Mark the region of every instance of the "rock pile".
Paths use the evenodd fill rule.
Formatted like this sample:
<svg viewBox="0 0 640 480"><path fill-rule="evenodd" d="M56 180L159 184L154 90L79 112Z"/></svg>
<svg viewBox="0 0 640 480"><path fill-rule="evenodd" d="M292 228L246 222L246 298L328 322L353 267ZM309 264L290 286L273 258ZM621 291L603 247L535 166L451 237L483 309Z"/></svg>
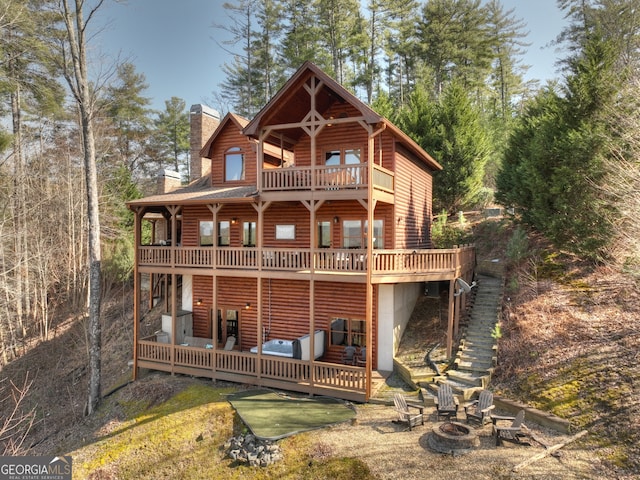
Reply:
<svg viewBox="0 0 640 480"><path fill-rule="evenodd" d="M258 466L265 467L275 463L283 459L283 455L280 446L271 441L257 439L253 434L242 434L230 438L225 444L225 448L228 457L240 462L243 462L251 466Z"/></svg>

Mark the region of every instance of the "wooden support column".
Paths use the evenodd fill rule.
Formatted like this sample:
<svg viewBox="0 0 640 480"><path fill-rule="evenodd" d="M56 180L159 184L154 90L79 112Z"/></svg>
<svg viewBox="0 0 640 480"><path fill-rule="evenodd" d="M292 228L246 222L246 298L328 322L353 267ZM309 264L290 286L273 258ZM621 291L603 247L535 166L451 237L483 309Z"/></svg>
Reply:
<svg viewBox="0 0 640 480"><path fill-rule="evenodd" d="M447 358L451 358L452 354L453 346L453 337L454 315L454 307L455 299L454 295L455 291L455 279L451 279L449 287L448 310L447 344L446 342L446 354Z"/></svg>
<svg viewBox="0 0 640 480"><path fill-rule="evenodd" d="M174 374L175 359L176 333L177 301L177 274L175 273L177 240L177 216L180 210L180 206L171 206L167 208L171 214L171 265L172 269L171 278L171 320L172 324L171 341L171 373Z"/></svg>
<svg viewBox="0 0 640 480"><path fill-rule="evenodd" d="M453 336L456 337L459 331L460 315L461 306L463 303L464 295L464 291L459 295L455 296L455 304L454 323Z"/></svg>
<svg viewBox="0 0 640 480"><path fill-rule="evenodd" d="M140 315L141 293L141 275L138 264L139 256L139 251L141 240L141 227L142 219L145 209L141 208L135 211L134 220L134 242L135 248L134 271L134 303L133 320L134 324L133 335L133 342L134 346L133 357L133 367L132 378L136 381L138 374L138 350ZM150 287L152 290L153 286L151 283ZM151 289L151 298L153 293Z"/></svg>
<svg viewBox="0 0 640 480"><path fill-rule="evenodd" d="M366 307L365 311L366 329L366 388L365 397L367 401L372 395L372 363L374 342L373 339L373 289L372 278L373 256L373 239L375 203L373 199L373 175L374 153L375 142L371 131L369 131L368 144L367 187L367 211L366 276Z"/></svg>

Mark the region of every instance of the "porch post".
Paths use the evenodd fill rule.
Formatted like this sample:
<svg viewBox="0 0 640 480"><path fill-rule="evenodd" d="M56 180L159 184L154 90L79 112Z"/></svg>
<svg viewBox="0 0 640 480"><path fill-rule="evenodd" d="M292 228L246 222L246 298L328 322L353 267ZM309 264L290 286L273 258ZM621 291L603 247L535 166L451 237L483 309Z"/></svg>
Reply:
<svg viewBox="0 0 640 480"><path fill-rule="evenodd" d="M136 381L138 373L138 350L139 332L140 312L141 294L140 290L141 286L141 276L138 263L139 255L139 251L141 240L141 223L144 212L144 208L135 210L134 221L134 242L135 248L134 271L134 300L133 322L134 322L133 337L134 350L133 353L133 366L132 379ZM150 297L153 298L152 283L150 285Z"/></svg>
<svg viewBox="0 0 640 480"><path fill-rule="evenodd" d="M177 237L177 215L180 210L180 206L170 207L171 219L171 264L172 268L171 279L171 320L172 324L171 347L171 373L174 374L176 347L176 339L177 333L176 328L177 324L176 320L177 314L177 274L175 273L176 261Z"/></svg>
<svg viewBox="0 0 640 480"><path fill-rule="evenodd" d="M374 141L373 132L369 130L368 140L367 173L367 221L366 264L366 306L365 310L366 330L366 355L365 364L366 388L365 397L368 401L372 393L372 373L373 331L373 288L372 279L374 223L374 213L376 204L373 198L373 171L375 142Z"/></svg>
<svg viewBox="0 0 640 480"><path fill-rule="evenodd" d="M454 293L455 287L455 279L451 279L449 287L448 312L448 323L447 334L446 355L449 359L452 355L453 343L453 332L455 301Z"/></svg>

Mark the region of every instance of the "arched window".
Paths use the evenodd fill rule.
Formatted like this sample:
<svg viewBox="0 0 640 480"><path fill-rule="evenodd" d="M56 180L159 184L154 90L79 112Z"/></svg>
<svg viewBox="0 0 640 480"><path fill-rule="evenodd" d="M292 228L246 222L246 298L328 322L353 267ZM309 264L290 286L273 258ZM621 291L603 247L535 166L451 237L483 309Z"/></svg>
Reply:
<svg viewBox="0 0 640 480"><path fill-rule="evenodd" d="M225 153L225 181L241 181L245 179L245 173L244 156L241 149L238 147L232 147Z"/></svg>

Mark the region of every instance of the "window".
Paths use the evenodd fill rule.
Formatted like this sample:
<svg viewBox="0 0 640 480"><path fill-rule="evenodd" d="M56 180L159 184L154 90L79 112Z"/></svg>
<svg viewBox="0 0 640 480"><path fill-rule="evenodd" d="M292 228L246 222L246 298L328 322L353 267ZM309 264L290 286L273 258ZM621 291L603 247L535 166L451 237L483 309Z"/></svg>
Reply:
<svg viewBox="0 0 640 480"><path fill-rule="evenodd" d="M295 240L295 225L276 225L276 229L275 236L277 240Z"/></svg>
<svg viewBox="0 0 640 480"><path fill-rule="evenodd" d="M213 246L213 221L200 221L199 226L199 246Z"/></svg>
<svg viewBox="0 0 640 480"><path fill-rule="evenodd" d="M243 246L254 247L256 246L256 221L243 222Z"/></svg>
<svg viewBox="0 0 640 480"><path fill-rule="evenodd" d="M351 149L338 149L325 151L325 165L331 166L334 165L346 165L357 164L361 163L361 148L353 148Z"/></svg>
<svg viewBox="0 0 640 480"><path fill-rule="evenodd" d="M335 346L345 346L349 345L354 346L366 346L366 323L364 320L341 318L333 318L331 322L331 344Z"/></svg>
<svg viewBox="0 0 640 480"><path fill-rule="evenodd" d="M374 234L373 243L373 249L380 249L384 248L384 237L383 220L374 220L374 225L373 236ZM368 223L369 222L365 221L365 245L366 243L368 229L367 228Z"/></svg>
<svg viewBox="0 0 640 480"><path fill-rule="evenodd" d="M325 165L340 165L341 154L340 150L332 150L334 151L329 151L325 152Z"/></svg>
<svg viewBox="0 0 640 480"><path fill-rule="evenodd" d="M317 238L318 240L318 248L331 248L331 221L319 221L318 224Z"/></svg>
<svg viewBox="0 0 640 480"><path fill-rule="evenodd" d="M362 248L362 222L359 220L343 220L342 243L342 248Z"/></svg>
<svg viewBox="0 0 640 480"><path fill-rule="evenodd" d="M225 181L240 181L245 179L245 173L244 156L239 147L234 147L229 149L225 155Z"/></svg>
<svg viewBox="0 0 640 480"><path fill-rule="evenodd" d="M219 221L218 224L218 246L230 246L230 221Z"/></svg>
<svg viewBox="0 0 640 480"><path fill-rule="evenodd" d="M342 248L366 248L367 242L368 222L359 220L343 220L342 241ZM374 229L373 248L384 248L384 235L383 220L374 220ZM364 223L364 229L361 227Z"/></svg>
<svg viewBox="0 0 640 480"><path fill-rule="evenodd" d="M346 149L344 152L344 164L357 164L361 163L361 155L359 147L358 149Z"/></svg>

